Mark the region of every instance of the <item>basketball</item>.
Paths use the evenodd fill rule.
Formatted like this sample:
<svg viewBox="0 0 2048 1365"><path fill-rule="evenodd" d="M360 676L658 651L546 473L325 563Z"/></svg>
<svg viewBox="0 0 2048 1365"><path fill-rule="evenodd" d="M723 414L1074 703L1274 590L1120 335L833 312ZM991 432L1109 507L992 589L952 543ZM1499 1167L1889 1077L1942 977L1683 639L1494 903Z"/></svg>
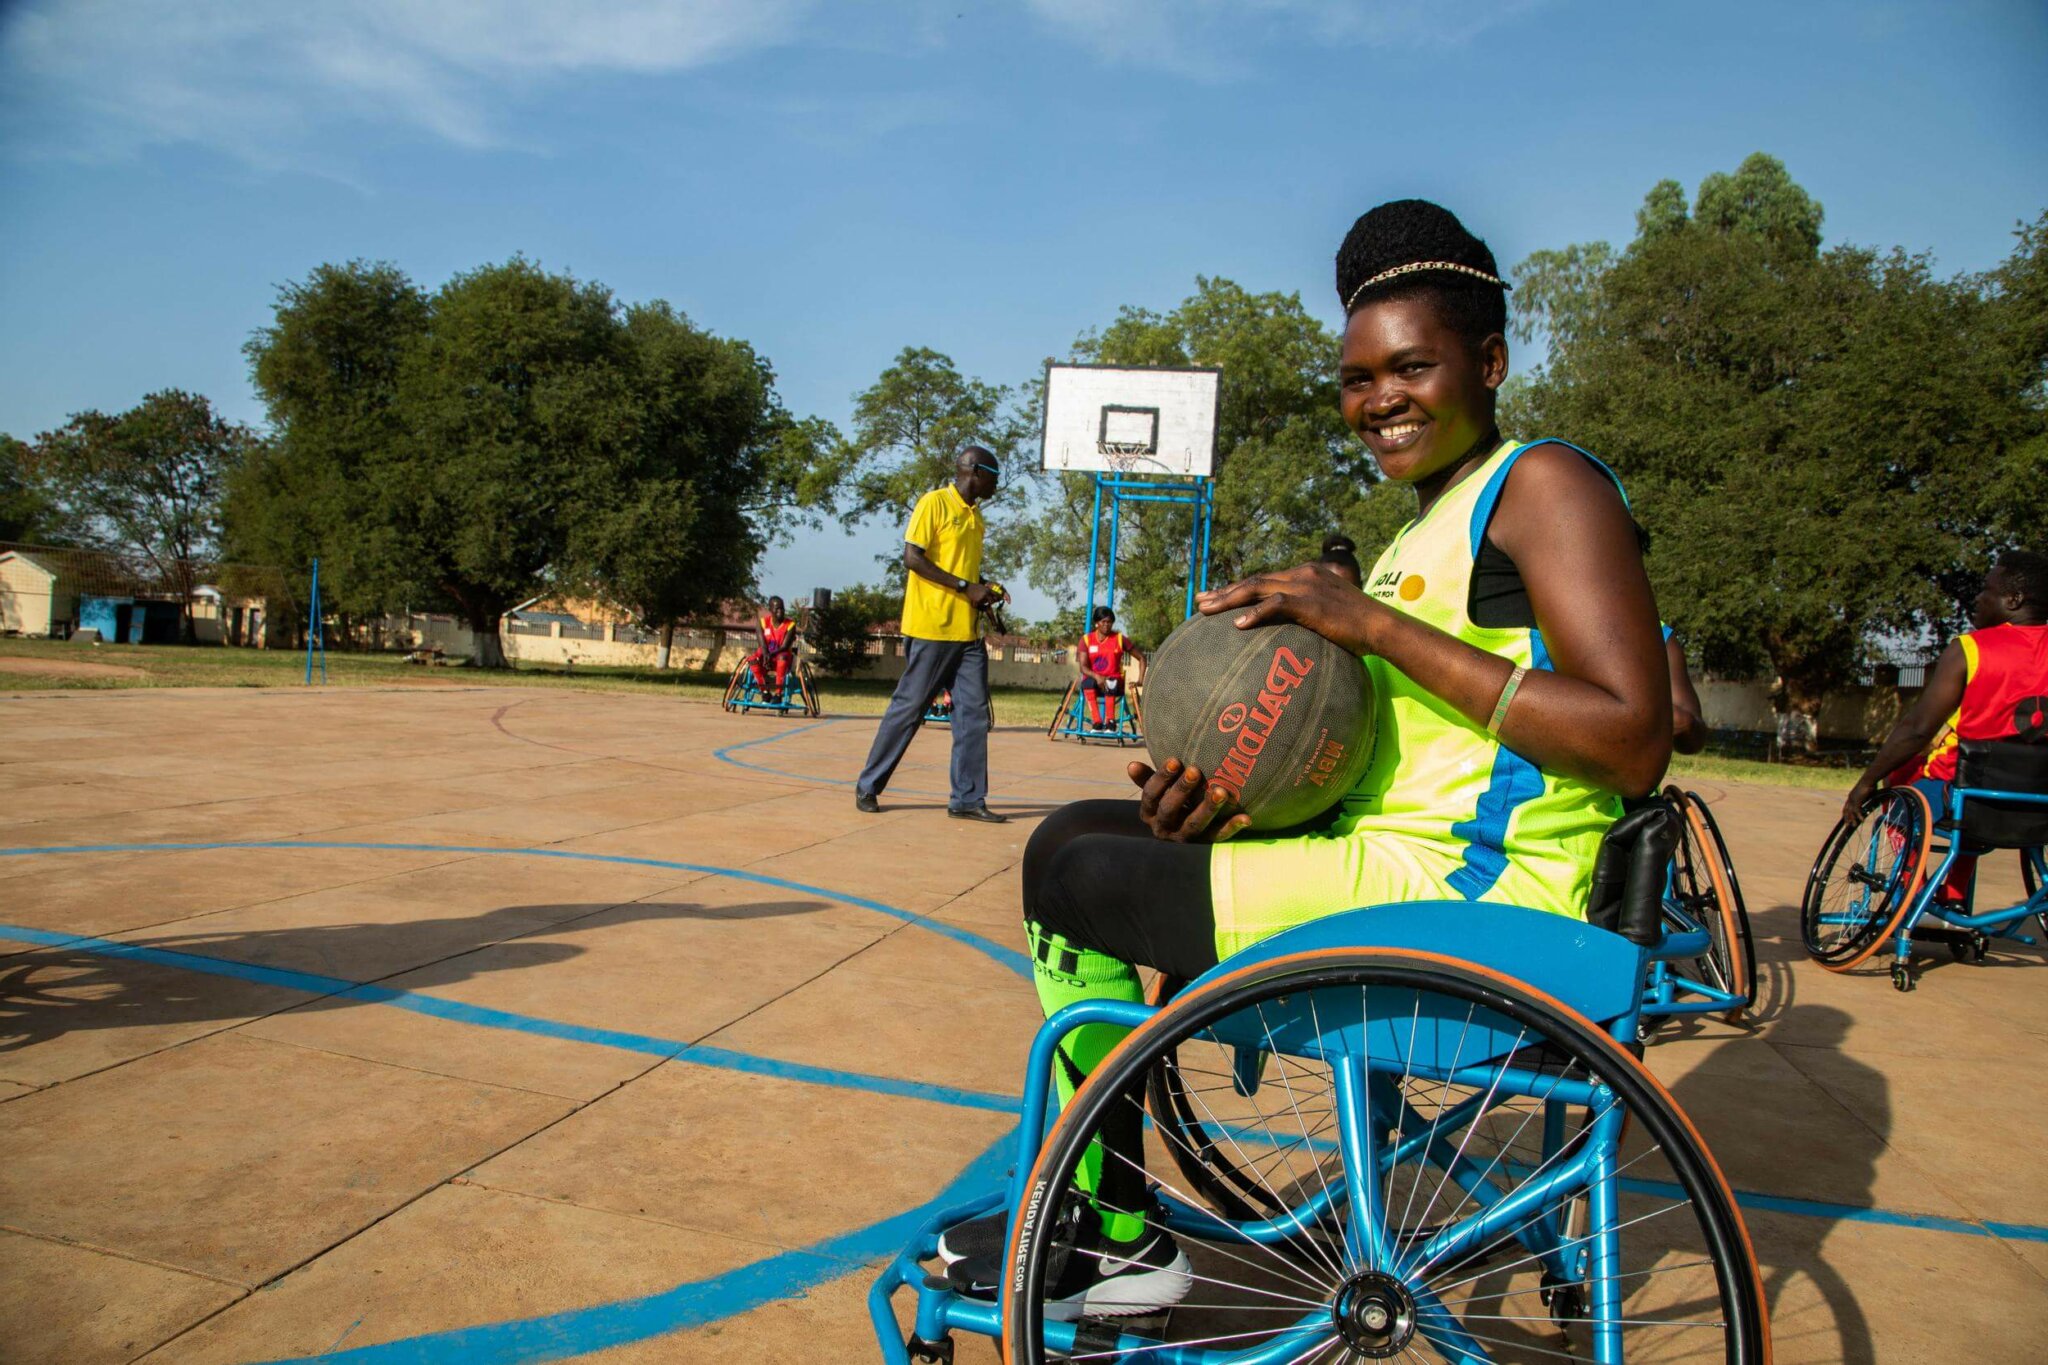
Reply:
<svg viewBox="0 0 2048 1365"><path fill-rule="evenodd" d="M1155 654L1146 682L1144 714L1147 744L1156 767L1173 758L1195 767L1249 817L1253 830L1273 830L1297 825L1323 812L1354 785L1370 762L1373 746L1374 711L1371 680L1359 658L1302 626L1283 624L1240 630L1233 623L1235 612L1193 617L1172 632Z"/></svg>

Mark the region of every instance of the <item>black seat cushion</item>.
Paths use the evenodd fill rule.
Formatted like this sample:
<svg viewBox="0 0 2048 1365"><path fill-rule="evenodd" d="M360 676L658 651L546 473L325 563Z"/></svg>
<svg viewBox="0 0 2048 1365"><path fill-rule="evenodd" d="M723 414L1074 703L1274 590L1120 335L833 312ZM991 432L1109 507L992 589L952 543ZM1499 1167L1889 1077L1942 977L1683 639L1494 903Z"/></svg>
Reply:
<svg viewBox="0 0 2048 1365"><path fill-rule="evenodd" d="M2048 743L2007 741L1966 741L1960 745L1956 783L1958 787L2048 795ZM2022 848L2048 843L2048 805L1972 797L1963 803L1961 835L1966 844L1989 848Z"/></svg>
<svg viewBox="0 0 2048 1365"><path fill-rule="evenodd" d="M1674 813L1665 801L1656 800L1624 815L1607 830L1597 853L1587 909L1587 922L1620 934L1641 945L1654 945L1662 938L1661 897L1666 870L1679 836Z"/></svg>

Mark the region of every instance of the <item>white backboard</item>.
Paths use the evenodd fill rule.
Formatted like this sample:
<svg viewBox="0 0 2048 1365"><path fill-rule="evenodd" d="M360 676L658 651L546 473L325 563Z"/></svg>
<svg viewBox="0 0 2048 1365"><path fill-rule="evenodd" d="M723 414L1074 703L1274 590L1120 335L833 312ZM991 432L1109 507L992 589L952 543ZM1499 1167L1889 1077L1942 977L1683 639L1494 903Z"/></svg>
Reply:
<svg viewBox="0 0 2048 1365"><path fill-rule="evenodd" d="M1046 375L1041 467L1046 470L1121 471L1137 476L1158 475L1209 477L1213 475L1220 371L1212 368L1167 368L1048 364Z"/></svg>

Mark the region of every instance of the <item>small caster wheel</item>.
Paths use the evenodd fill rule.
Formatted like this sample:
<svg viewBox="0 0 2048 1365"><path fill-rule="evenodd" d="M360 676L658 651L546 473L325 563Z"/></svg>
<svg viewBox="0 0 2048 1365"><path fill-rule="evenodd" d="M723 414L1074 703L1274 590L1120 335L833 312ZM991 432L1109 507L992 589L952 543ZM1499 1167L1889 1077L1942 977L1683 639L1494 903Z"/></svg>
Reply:
<svg viewBox="0 0 2048 1365"><path fill-rule="evenodd" d="M1636 1027L1636 1040L1639 1047L1645 1046L1650 1042L1657 1030L1659 1021L1655 1021L1644 1017L1639 1017Z"/></svg>
<svg viewBox="0 0 2048 1365"><path fill-rule="evenodd" d="M1584 1286L1578 1283L1561 1281L1546 1270L1539 1288L1539 1298L1548 1309L1554 1321L1562 1325L1573 1322L1584 1322L1587 1316L1588 1302Z"/></svg>
<svg viewBox="0 0 2048 1365"><path fill-rule="evenodd" d="M1990 944L1988 936L1980 931L1972 931L1970 937L1971 962L1981 964L1987 957Z"/></svg>
<svg viewBox="0 0 2048 1365"><path fill-rule="evenodd" d="M913 1359L923 1365L951 1365L954 1360L954 1339L949 1335L934 1341L926 1341L913 1336L906 1342L906 1348Z"/></svg>
<svg viewBox="0 0 2048 1365"><path fill-rule="evenodd" d="M1896 990L1902 993L1907 993L1913 991L1914 983L1910 966L1904 963L1894 963L1891 970L1891 978L1892 984Z"/></svg>

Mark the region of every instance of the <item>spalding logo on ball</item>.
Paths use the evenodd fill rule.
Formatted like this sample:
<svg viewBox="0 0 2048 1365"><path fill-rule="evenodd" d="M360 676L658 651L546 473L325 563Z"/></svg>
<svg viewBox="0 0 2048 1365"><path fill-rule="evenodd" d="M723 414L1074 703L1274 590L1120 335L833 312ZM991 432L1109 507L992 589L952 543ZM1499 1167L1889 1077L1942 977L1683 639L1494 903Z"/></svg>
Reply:
<svg viewBox="0 0 2048 1365"><path fill-rule="evenodd" d="M1304 627L1285 624L1241 630L1233 624L1233 613L1194 617L1177 628L1158 649L1147 675L1144 713L1148 747L1156 767L1173 758L1195 767L1262 831L1294 826L1318 816L1355 785L1371 759L1374 711L1370 677L1357 657Z"/></svg>

